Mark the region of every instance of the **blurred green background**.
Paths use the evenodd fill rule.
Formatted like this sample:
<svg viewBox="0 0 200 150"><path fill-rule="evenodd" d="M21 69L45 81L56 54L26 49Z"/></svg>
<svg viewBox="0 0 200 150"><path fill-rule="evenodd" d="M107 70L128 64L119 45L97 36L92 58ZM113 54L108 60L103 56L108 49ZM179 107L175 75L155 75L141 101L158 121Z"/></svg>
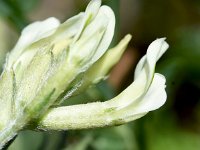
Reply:
<svg viewBox="0 0 200 150"><path fill-rule="evenodd" d="M137 62L145 53L148 46L155 39L161 37L167 37L170 48L164 56L158 63L156 71L165 75L167 79L167 88L168 98L166 104L160 109L150 113L142 118L126 125L101 129L92 129L80 131L45 132L27 131L21 132L8 149L11 150L199 150L200 148L200 1L198 0L137 0L104 0L103 3L110 6L115 12L117 21L116 31L112 46L118 42L125 34L130 33L133 35L133 39L124 55L118 65L112 71L108 80L100 83L80 96L67 101L64 105L79 103L98 100L106 100L116 95L132 82L134 69ZM41 20L53 16L63 21L79 12L84 10L87 5L88 0L21 0L0 0L0 69L1 71L7 54L12 48L20 35L21 30L28 24L34 21Z"/></svg>

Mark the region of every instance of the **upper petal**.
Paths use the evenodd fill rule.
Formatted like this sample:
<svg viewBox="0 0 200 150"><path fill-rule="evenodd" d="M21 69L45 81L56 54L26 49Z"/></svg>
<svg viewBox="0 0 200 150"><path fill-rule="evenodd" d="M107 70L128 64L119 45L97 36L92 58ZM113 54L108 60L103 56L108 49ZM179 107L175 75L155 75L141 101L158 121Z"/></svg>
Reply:
<svg viewBox="0 0 200 150"><path fill-rule="evenodd" d="M41 21L35 22L29 25L23 30L21 35L16 45L12 51L9 56L8 61L7 67L10 68L12 65L18 58L27 46L28 46L35 42L40 40L41 39L45 38L51 35L55 32L55 30L60 24L60 22L55 18L52 17L47 19L43 21Z"/></svg>
<svg viewBox="0 0 200 150"><path fill-rule="evenodd" d="M99 45L99 46L96 51L96 52L93 57L91 61L92 64L98 60L106 51L109 47L114 35L115 24L116 20L115 22L115 16L113 11L110 7L106 6L102 6L99 11L99 15L102 15L108 19L109 21L106 28L105 32L100 44Z"/></svg>
<svg viewBox="0 0 200 150"><path fill-rule="evenodd" d="M80 59L82 59L84 63L84 66L82 70L84 71L97 61L106 51L108 48L112 40L114 34L115 22L115 17L113 12L110 8L106 6L101 6L97 14L93 12L94 13L92 16L96 15L94 18L90 19L87 14L88 14L89 9L86 9L86 13L84 15L83 23L85 24L83 29L82 24L80 28L81 30L81 35L78 30L78 32L74 39L74 40L70 47L69 57L72 58L76 56ZM85 22L85 17L90 20ZM78 39L77 37L78 34Z"/></svg>
<svg viewBox="0 0 200 150"><path fill-rule="evenodd" d="M155 69L155 67L156 63L166 50L168 49L169 45L165 42L165 38L161 38L156 40L151 43L147 50L147 54L144 56L142 58L139 62L136 68L134 76L135 80L142 74L140 73L145 73L147 78L145 90L149 90L148 89L152 81ZM142 71L143 70L145 71Z"/></svg>
<svg viewBox="0 0 200 150"><path fill-rule="evenodd" d="M73 42L75 43L80 37L83 31L88 24L95 18L99 11L101 4L101 0L92 0L88 5L84 14L84 18L83 16L82 21L79 29L75 37Z"/></svg>
<svg viewBox="0 0 200 150"><path fill-rule="evenodd" d="M157 91L162 89L162 94L157 98L158 100L162 99L161 101L166 98L165 97L163 93L165 93L165 87L163 83L165 83L163 77L160 76L162 75L157 76L159 75L154 76L155 66L157 61L161 56L167 49L168 48L168 44L163 40L165 40L163 37L162 39L158 39L153 42L149 47L147 51L147 54L141 59L136 68L135 77L135 81L127 88L110 102L111 104L116 106L118 109L122 109L126 110L128 108L138 108L140 104L141 103L145 104L148 102L154 105L154 102L143 100L145 96L146 97L149 97L146 95L151 95L148 93L152 93L152 87L153 87L155 94ZM161 86L162 85L164 86L160 89L154 88L157 87L153 85L158 84L159 81ZM147 108L145 112L141 112L139 113L144 113L148 110ZM155 95L151 96L152 97Z"/></svg>

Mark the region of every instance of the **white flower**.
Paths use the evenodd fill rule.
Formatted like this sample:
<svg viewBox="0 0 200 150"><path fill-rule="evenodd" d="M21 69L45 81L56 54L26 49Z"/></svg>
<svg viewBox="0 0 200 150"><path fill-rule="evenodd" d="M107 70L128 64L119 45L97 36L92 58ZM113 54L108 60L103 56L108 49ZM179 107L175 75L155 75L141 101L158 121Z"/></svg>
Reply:
<svg viewBox="0 0 200 150"><path fill-rule="evenodd" d="M64 100L83 92L91 85L96 83L105 78L110 68L117 63L130 40L132 36L128 35L113 49L107 50L113 37L115 24L115 17L113 11L107 6L101 6L101 0L92 0L89 4L85 12L77 15L71 18L62 24L55 18L50 18L41 22L35 22L24 29L19 40L7 58L3 73L1 74L0 83L0 149L21 130L34 122L35 128L60 130L110 126L125 123L136 119L144 115L148 112L156 109L163 105L166 99L165 84L165 78L161 75L154 72L156 62L167 49L169 45L163 39L159 39L153 42L147 51L147 55L142 58L136 69L134 82L118 96L106 102L91 103L87 104L54 108Z"/></svg>
<svg viewBox="0 0 200 150"><path fill-rule="evenodd" d="M150 111L157 109L162 106L165 102L167 97L165 89L165 78L163 75L154 72L156 63L158 60L168 48L168 44L166 43L164 38L154 41L149 47L145 56L141 59L136 68L135 73L135 79L133 83L120 94L114 98L105 102L101 102L93 103L71 106L60 107L52 109L48 112L44 116L39 123L39 128L44 129L57 130L90 128L107 126L123 124L132 121L141 117L148 113Z"/></svg>
<svg viewBox="0 0 200 150"><path fill-rule="evenodd" d="M81 13L71 18L62 24L60 24L58 20L54 18L50 18L44 21L32 23L23 30L19 40L7 59L4 72L2 76L11 72L13 72L14 76L15 92L14 90L15 97L14 101L16 110L25 110L32 113L42 105L46 104L46 109L56 102L58 98L62 99L61 95L67 94L70 85L79 76L88 70L107 50L110 44L114 34L115 18L113 11L107 6L101 6L101 0L93 0L88 6L85 13ZM43 109L39 109L37 113L31 114L34 118L42 113ZM45 99L48 97L46 101L40 99ZM5 101L3 97L1 101ZM10 91L11 96L13 91Z"/></svg>

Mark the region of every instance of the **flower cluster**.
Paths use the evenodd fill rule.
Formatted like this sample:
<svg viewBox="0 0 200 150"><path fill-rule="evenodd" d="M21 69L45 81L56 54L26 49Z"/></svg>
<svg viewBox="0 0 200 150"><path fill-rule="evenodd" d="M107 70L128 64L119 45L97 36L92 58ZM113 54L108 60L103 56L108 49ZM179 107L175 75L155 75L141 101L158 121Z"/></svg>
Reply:
<svg viewBox="0 0 200 150"><path fill-rule="evenodd" d="M141 117L150 111L154 110L163 105L166 99L165 84L165 77L157 73L154 73L156 63L163 53L167 50L168 46L164 38L155 40L149 47L146 55L142 58L137 66L135 73L134 82L120 94L114 98L105 102L101 102L61 107L57 107L62 101L79 94L83 92L91 85L96 83L105 78L110 69L117 63L126 48L127 45L131 39L131 35L126 35L117 46L111 49L108 49L113 37L115 24L115 17L113 11L107 6L101 6L101 0L92 0L87 7L85 12L72 17L62 24L56 18L50 18L44 21L32 23L24 29L16 45L8 56L0 80L0 149L21 130L34 122L35 128L47 130L59 130L78 129L99 127L123 124Z"/></svg>

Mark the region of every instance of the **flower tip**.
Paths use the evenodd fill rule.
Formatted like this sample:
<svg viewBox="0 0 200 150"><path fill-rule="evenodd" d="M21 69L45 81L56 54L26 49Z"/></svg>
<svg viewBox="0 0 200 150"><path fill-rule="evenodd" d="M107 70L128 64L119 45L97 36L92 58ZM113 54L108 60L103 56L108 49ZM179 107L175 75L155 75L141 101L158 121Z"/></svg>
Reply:
<svg viewBox="0 0 200 150"><path fill-rule="evenodd" d="M167 38L165 37L161 38L157 38L155 41L161 42L164 46L164 48L165 46L167 50L169 46L169 45L166 41Z"/></svg>
<svg viewBox="0 0 200 150"><path fill-rule="evenodd" d="M96 6L100 6L102 2L101 0L91 0L88 5L87 8L92 7L95 5Z"/></svg>
<svg viewBox="0 0 200 150"><path fill-rule="evenodd" d="M132 40L132 35L131 34L127 34L124 39L126 41L130 42L131 38Z"/></svg>
<svg viewBox="0 0 200 150"><path fill-rule="evenodd" d="M50 23L52 23L58 25L60 25L60 21L56 18L55 17L51 17L45 20Z"/></svg>
<svg viewBox="0 0 200 150"><path fill-rule="evenodd" d="M162 37L164 38L157 39L159 40L158 43L160 42L162 48L161 49L162 53L159 55L162 55L157 58L160 58L163 54L164 53L165 53L169 47L169 45L166 41L166 37Z"/></svg>
<svg viewBox="0 0 200 150"><path fill-rule="evenodd" d="M87 7L86 10L86 12L91 12L89 11L93 12L97 12L99 9L101 5L101 0L94 0L90 1L90 2Z"/></svg>

